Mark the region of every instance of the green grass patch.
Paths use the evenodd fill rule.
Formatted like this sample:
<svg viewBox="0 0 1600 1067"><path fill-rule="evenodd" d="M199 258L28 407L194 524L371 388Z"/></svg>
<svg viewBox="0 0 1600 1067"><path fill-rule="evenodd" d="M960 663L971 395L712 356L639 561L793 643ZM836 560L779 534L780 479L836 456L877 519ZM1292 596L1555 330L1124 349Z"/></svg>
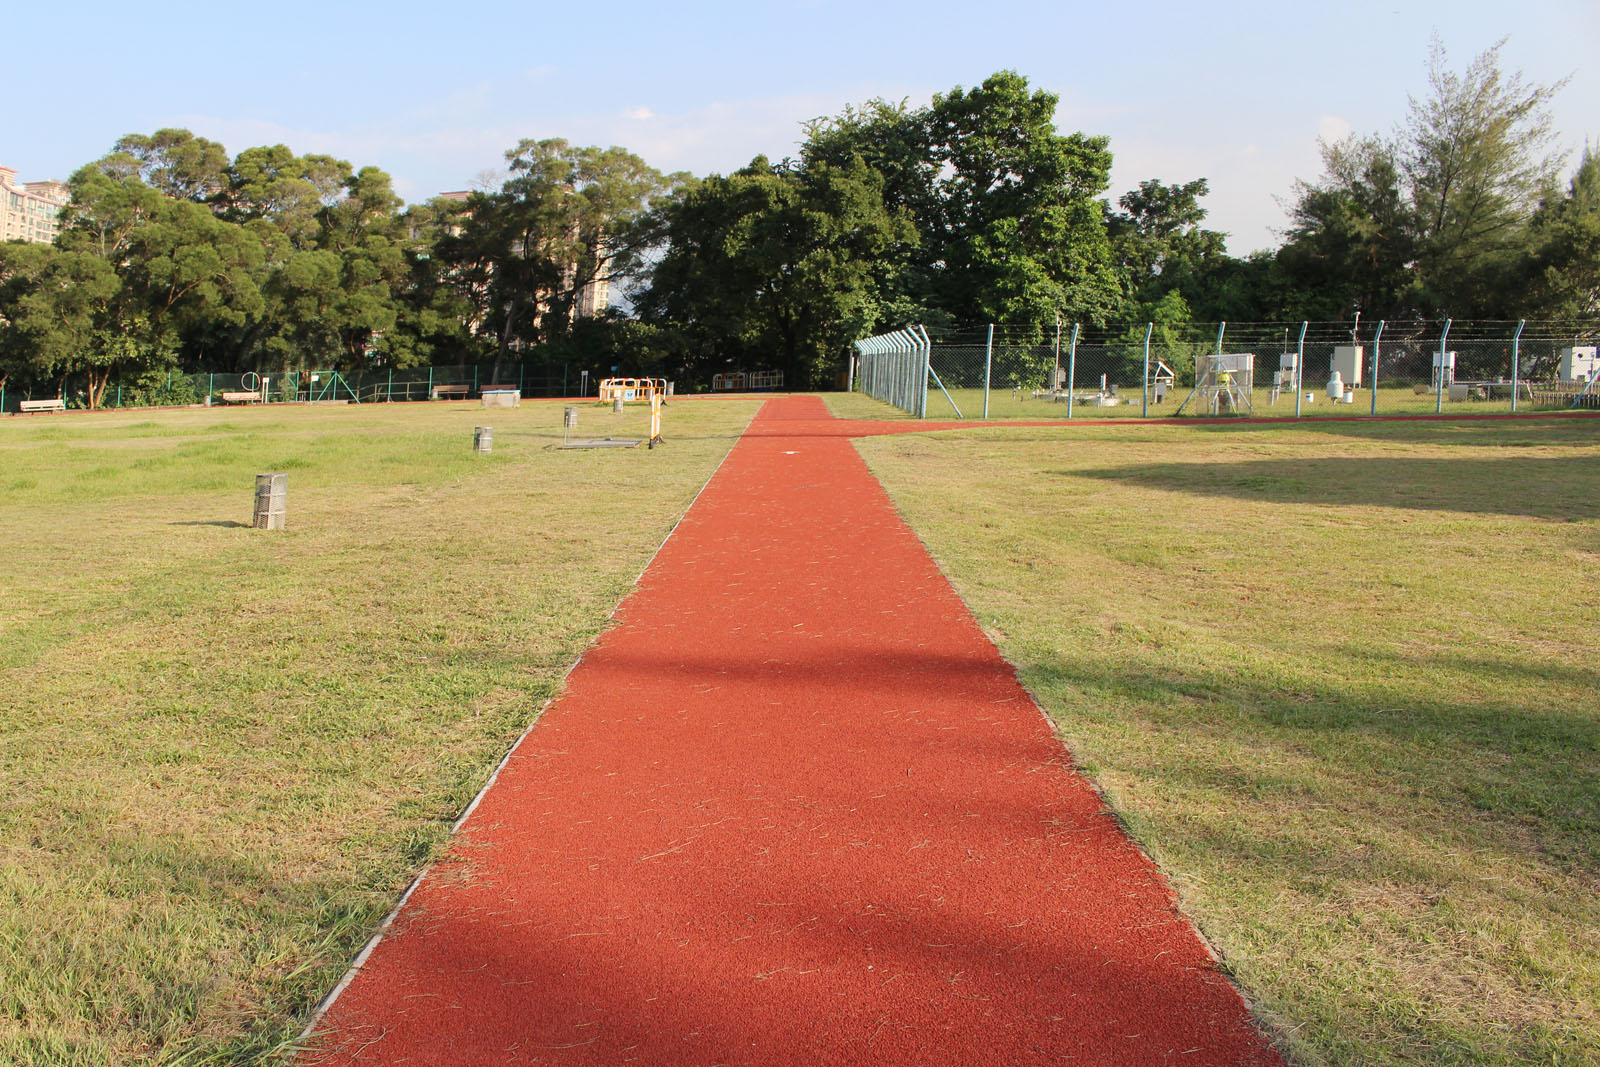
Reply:
<svg viewBox="0 0 1600 1067"><path fill-rule="evenodd" d="M1032 397L1031 389L1018 391L1009 387L991 389L988 399L989 418L1034 421L1068 417L1068 404L1063 400ZM927 403L927 419L945 420L956 418L981 419L985 408L983 388L950 388L947 393L930 384ZM1382 415L1435 415L1438 404L1432 393L1417 393L1412 386L1379 386L1376 413ZM1101 406L1083 397L1086 387L1081 387L1070 411L1073 419L1112 418L1138 418L1145 409L1139 388L1123 388L1113 406ZM1300 404L1300 418L1364 415L1372 412L1371 390L1357 390L1352 404L1330 402L1320 385L1306 390L1314 399ZM1258 387L1254 393L1254 417L1296 417L1295 395L1291 392L1282 394L1275 403L1269 402L1270 390ZM1442 413L1448 415L1510 413L1511 407L1508 396L1487 400L1444 401ZM1156 404L1152 393L1147 416L1154 418L1174 417L1190 391L1186 387L1169 393L1164 403ZM1534 403L1525 397L1518 402L1518 411L1562 410L1565 404ZM1206 415L1191 404L1184 415Z"/></svg>
<svg viewBox="0 0 1600 1067"><path fill-rule="evenodd" d="M411 878L446 840L451 823L562 679L758 407L756 398L672 401L659 449L561 451L561 404L489 410L458 404L209 411L0 421L0 589L0 685L8 710L0 722L0 1062L21 1064L234 1063L276 1059ZM287 532L250 530L256 472L289 471ZM579 436L647 437L648 412L581 405ZM493 454L472 452L473 426L494 426Z"/></svg>
<svg viewBox="0 0 1600 1067"><path fill-rule="evenodd" d="M862 440L860 451L1054 721L1075 757L1158 862L1275 1036L1299 1064L1571 1064L1600 1062L1600 688L1594 645L1600 589L1600 420L1553 420L1527 423L1336 423L1227 427L996 428Z"/></svg>
<svg viewBox="0 0 1600 1067"><path fill-rule="evenodd" d="M831 413L838 418L868 420L903 420L914 418L903 410L858 392L835 392L824 394L825 404Z"/></svg>

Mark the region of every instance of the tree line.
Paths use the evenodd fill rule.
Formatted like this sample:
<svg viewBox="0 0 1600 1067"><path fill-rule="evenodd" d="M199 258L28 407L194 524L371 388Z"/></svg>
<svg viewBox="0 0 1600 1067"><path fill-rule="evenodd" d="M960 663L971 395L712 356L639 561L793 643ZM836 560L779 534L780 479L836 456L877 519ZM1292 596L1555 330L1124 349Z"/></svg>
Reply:
<svg viewBox="0 0 1600 1067"><path fill-rule="evenodd" d="M1600 314L1600 156L1588 148L1564 184L1547 106L1556 90L1500 71L1498 44L1457 74L1437 44L1429 60L1429 90L1391 135L1356 135L1323 146L1323 175L1293 188L1281 247L1236 258L1206 222L1207 181L1146 181L1111 203L1109 139L1055 129L1056 97L1007 70L916 107L878 99L808 123L798 156L775 162L761 156L728 175L663 174L629 151L527 139L507 152L506 177L466 196L403 205L384 171L271 145L229 156L223 146L179 129L126 137L70 178L71 202L55 244L0 243L0 383L48 388L74 374L90 407L101 404L109 384L153 390L167 372L390 368L458 364L559 364L677 378L691 388L723 369L781 369L792 387L828 385L850 340L907 324L1185 322L1455 317L1590 317ZM574 313L586 285L607 278L626 292L628 306L588 317Z"/></svg>

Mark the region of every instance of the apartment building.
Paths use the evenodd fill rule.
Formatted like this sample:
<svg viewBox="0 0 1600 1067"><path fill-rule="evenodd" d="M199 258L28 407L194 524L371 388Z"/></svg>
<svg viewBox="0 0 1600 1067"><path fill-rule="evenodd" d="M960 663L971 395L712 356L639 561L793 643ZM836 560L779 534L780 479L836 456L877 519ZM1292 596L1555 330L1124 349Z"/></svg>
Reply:
<svg viewBox="0 0 1600 1067"><path fill-rule="evenodd" d="M610 306L610 278L602 275L587 283L580 291L573 311L574 317L594 317L604 315Z"/></svg>
<svg viewBox="0 0 1600 1067"><path fill-rule="evenodd" d="M600 316L605 314L610 305L610 277L602 275L583 285L577 294L570 312L571 319ZM436 198L465 204L471 195L469 191L449 191L437 194ZM577 263L570 263L563 268L561 283L564 288L570 288L576 281ZM534 322L538 322L547 309L542 301L534 312ZM460 233L460 226L451 226L450 231L454 236ZM569 238L576 239L576 230L569 233ZM412 231L412 238L419 236L418 232Z"/></svg>
<svg viewBox="0 0 1600 1067"><path fill-rule="evenodd" d="M0 166L0 241L17 240L51 243L59 231L59 213L69 200L70 192L66 183L57 181L16 182L17 171L12 167Z"/></svg>

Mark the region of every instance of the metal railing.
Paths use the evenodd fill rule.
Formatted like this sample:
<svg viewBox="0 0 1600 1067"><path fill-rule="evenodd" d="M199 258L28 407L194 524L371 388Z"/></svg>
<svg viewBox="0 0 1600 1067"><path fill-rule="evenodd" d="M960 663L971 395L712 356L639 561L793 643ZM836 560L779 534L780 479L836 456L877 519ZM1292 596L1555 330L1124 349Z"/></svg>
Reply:
<svg viewBox="0 0 1600 1067"><path fill-rule="evenodd" d="M528 397L555 397L580 395L580 389L593 393L592 376L571 365L502 365L502 382L491 382L492 364L357 371L317 370L187 374L176 372L147 373L108 385L99 405L106 409L236 403L315 403L320 402L377 403L477 397L483 386L494 384L513 386ZM75 375L68 375L63 386L23 388L0 386L0 413L16 413L24 401L60 395L69 407L87 407L86 391Z"/></svg>
<svg viewBox="0 0 1600 1067"><path fill-rule="evenodd" d="M926 330L919 326L874 336L855 342L849 382L851 388L858 386L869 395L901 408L918 417L925 417L928 400L928 379L932 373L930 360L931 340Z"/></svg>
<svg viewBox="0 0 1600 1067"><path fill-rule="evenodd" d="M1487 413L1600 407L1600 321L1446 321L1129 324L1096 327L1063 321L1046 325L990 325L953 331L912 327L855 342L851 386L922 418L1168 417L1181 414L1304 417L1321 415Z"/></svg>

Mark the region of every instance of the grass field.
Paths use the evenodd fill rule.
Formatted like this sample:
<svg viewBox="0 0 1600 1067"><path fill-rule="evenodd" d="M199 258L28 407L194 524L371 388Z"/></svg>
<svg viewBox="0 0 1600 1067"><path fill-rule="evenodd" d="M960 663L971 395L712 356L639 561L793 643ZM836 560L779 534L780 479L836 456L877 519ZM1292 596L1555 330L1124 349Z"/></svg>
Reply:
<svg viewBox="0 0 1600 1067"><path fill-rule="evenodd" d="M1595 643L1600 597L1600 420L987 430L864 440L861 451L1139 839L1159 861L1278 1039L1302 1064L1580 1064L1600 1061L1600 720ZM560 404L488 412L467 404L163 412L0 420L0 860L0 1062L21 1064L252 1063L281 1050L607 616L761 400L722 397L672 403L661 450L558 452ZM289 531L248 530L255 472L289 472ZM644 436L644 414L584 405L579 436ZM856 395L829 399L843 416L899 417ZM494 425L495 453L470 452L473 425Z"/></svg>
<svg viewBox="0 0 1600 1067"><path fill-rule="evenodd" d="M1600 419L1496 423L1336 423L1225 427L998 428L862 440L860 451L1058 727L1072 752L1156 860L1276 1037L1299 1064L1590 1064L1600 1062L1600 547ZM874 402L841 397L840 414L864 417Z"/></svg>
<svg viewBox="0 0 1600 1067"><path fill-rule="evenodd" d="M1033 398L1029 392L1017 393L1009 388L990 390L989 418L1037 420L1068 417L1066 402ZM981 419L984 400L982 388L949 390L948 397L936 387L930 387L927 404L927 418L941 420L955 418L957 408L964 418ZM1417 394L1410 386L1380 387L1377 402L1377 415L1435 414L1437 400L1431 393ZM1352 404L1330 402L1321 388L1309 389L1315 399L1301 404L1301 418L1365 415L1371 412L1371 391L1357 390ZM1117 406L1100 407L1079 397L1072 406L1072 418L1140 418L1142 407L1138 386L1122 390ZM1477 414L1510 413L1511 407L1508 397L1491 400L1446 401L1442 407L1445 414ZM1295 396L1287 392L1273 404L1268 402L1269 390L1260 387L1254 392L1255 417L1295 417ZM1172 417L1190 391L1182 388L1157 405L1152 394L1148 417ZM1565 405L1534 404L1525 397L1518 402L1518 411L1561 410ZM1206 414L1190 408L1184 416Z"/></svg>
<svg viewBox="0 0 1600 1067"><path fill-rule="evenodd" d="M251 1063L284 1048L525 725L535 716L757 408L759 399L674 401L664 419L664 448L561 452L560 404L488 411L466 404L177 411L0 419L0 688L7 711L0 719L0 1063L21 1064ZM256 472L289 472L287 532L249 530ZM645 436L646 414L582 406L578 436ZM494 453L470 451L476 424L494 426Z"/></svg>

